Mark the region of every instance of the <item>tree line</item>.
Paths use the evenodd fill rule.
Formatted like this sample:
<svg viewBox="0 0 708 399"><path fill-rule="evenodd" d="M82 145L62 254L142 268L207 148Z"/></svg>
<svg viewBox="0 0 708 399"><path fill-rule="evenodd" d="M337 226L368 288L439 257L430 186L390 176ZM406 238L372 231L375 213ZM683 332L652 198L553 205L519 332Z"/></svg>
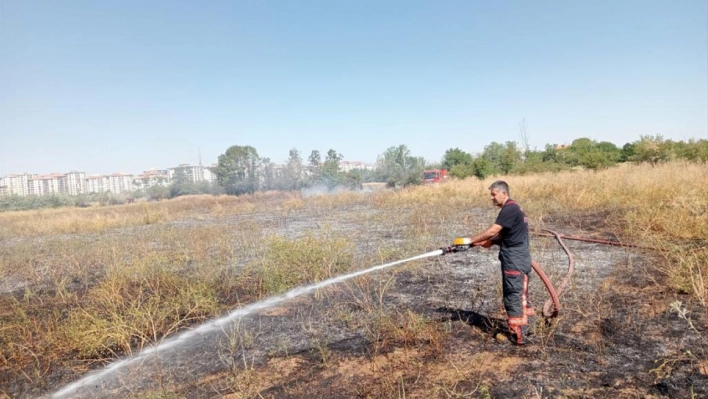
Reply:
<svg viewBox="0 0 708 399"><path fill-rule="evenodd" d="M473 155L458 148L448 149L439 163L427 163L422 157L413 155L406 145L391 146L378 156L374 170L356 169L345 172L340 169L341 154L331 148L323 158L318 150L313 150L305 162L296 148L290 149L288 159L284 165L276 165L268 158L261 158L253 146L231 146L219 157L216 172L218 186L227 194L238 195L263 190L295 190L320 185L329 187L340 186L355 188L366 182L385 182L392 187L421 184L424 169L440 168L448 169L451 176L459 178L475 176L481 179L494 175L522 174L569 170L575 168L595 170L605 169L623 162L647 162L653 164L679 159L696 162L708 162L708 140L673 141L664 139L661 135L647 135L620 148L611 142L579 138L568 145L546 145L543 151L520 147L517 142L509 141L503 144L492 141L480 154Z"/></svg>
<svg viewBox="0 0 708 399"><path fill-rule="evenodd" d="M495 175L539 173L583 168L593 170L605 169L624 162L657 164L674 160L708 163L708 140L671 141L659 135L648 135L621 147L606 141L597 142L588 138L578 138L569 145L546 145L544 150L530 150L513 141L502 143L493 142L484 147L482 152L474 155L459 148L449 148L439 163L427 163L422 157L413 155L406 145L391 146L378 155L374 170L355 169L344 172L341 168L342 154L331 148L324 156L317 150L312 150L305 161L296 148L291 149L284 165L277 165L268 158L260 157L255 147L234 145L218 157L215 183L193 182L185 171L177 169L171 184L167 186L155 186L125 194L102 193L86 194L75 197L66 195L32 196L0 196L0 210L16 210L71 206L88 206L93 203L112 205L124 203L128 198L143 198L157 200L195 194L221 194L238 195L269 190L291 191L316 186L357 188L366 182L385 182L392 187L421 184L424 169L445 168L452 177L463 178L474 176L481 179Z"/></svg>
<svg viewBox="0 0 708 399"><path fill-rule="evenodd" d="M661 135L645 135L636 141L626 144L621 148L612 143L604 141L599 142L586 138L578 138L569 145L546 145L544 151L522 148L515 142L509 141L504 144L493 142L486 146L482 152L475 156L458 148L447 149L442 161L442 167L449 170L451 176L459 178L475 176L481 179L493 175L522 174L568 170L579 167L592 170L606 169L619 163L628 162L656 164L680 159L692 162L708 162L708 140L673 141L664 139Z"/></svg>
<svg viewBox="0 0 708 399"><path fill-rule="evenodd" d="M341 169L342 154L331 148L323 157L318 150L313 150L305 161L296 148L290 149L288 159L284 165L276 165L268 158L261 158L254 147L236 145L228 148L225 153L220 155L215 172L218 184L229 194L239 195L262 190L297 190L315 186L359 188L363 182L380 181L386 182L392 186L401 186L420 183L422 173L426 165L422 157L413 156L407 146L403 145L389 147L378 157L374 170L362 168L345 171Z"/></svg>

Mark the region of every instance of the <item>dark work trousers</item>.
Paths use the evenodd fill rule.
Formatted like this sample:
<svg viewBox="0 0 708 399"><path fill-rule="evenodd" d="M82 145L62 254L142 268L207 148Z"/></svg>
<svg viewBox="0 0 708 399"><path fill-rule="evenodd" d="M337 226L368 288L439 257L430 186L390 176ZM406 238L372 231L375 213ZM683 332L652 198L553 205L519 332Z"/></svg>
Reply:
<svg viewBox="0 0 708 399"><path fill-rule="evenodd" d="M499 255L502 271L504 304L507 315L507 320L509 328L517 341L516 343L521 344L525 343L524 331L527 329L528 321L528 316L533 315L534 312L528 297L528 293L529 275L531 271L531 258L529 249L527 245L507 248L501 248Z"/></svg>

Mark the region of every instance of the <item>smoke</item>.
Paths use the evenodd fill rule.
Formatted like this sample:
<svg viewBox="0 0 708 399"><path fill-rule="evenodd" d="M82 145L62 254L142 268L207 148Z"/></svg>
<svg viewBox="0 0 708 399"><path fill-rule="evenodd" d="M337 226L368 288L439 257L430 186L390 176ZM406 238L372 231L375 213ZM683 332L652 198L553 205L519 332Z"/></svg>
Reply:
<svg viewBox="0 0 708 399"><path fill-rule="evenodd" d="M303 198L321 195L332 195L341 193L347 191L360 191L358 190L354 190L350 188L340 185L335 186L331 187L325 184L319 184L314 186L301 189L301 194Z"/></svg>
<svg viewBox="0 0 708 399"><path fill-rule="evenodd" d="M321 195L333 195L345 192L353 192L361 194L367 194L386 189L387 187L386 183L363 183L357 189L350 186L340 185L331 186L321 183L310 187L302 188L300 191L303 198Z"/></svg>

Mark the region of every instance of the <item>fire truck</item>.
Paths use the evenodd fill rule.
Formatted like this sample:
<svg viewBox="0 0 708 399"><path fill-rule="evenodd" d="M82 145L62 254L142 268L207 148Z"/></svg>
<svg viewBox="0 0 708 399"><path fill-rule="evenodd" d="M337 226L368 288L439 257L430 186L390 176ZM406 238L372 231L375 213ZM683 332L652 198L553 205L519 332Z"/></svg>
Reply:
<svg viewBox="0 0 708 399"><path fill-rule="evenodd" d="M448 170L444 169L431 169L423 171L422 180L424 185L429 184L434 184L442 182L448 178Z"/></svg>

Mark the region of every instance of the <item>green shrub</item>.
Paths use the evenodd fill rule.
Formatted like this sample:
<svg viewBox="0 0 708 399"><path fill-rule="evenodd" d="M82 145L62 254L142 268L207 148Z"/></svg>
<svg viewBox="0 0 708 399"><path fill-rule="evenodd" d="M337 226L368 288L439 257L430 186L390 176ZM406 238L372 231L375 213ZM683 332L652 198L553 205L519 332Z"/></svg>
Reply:
<svg viewBox="0 0 708 399"><path fill-rule="evenodd" d="M301 238L291 239L279 236L270 237L264 258L256 268L257 277L260 282L261 294L266 295L281 293L291 288L305 284L323 280L340 274L350 269L354 249L350 241L342 238L318 237L311 233Z"/></svg>

